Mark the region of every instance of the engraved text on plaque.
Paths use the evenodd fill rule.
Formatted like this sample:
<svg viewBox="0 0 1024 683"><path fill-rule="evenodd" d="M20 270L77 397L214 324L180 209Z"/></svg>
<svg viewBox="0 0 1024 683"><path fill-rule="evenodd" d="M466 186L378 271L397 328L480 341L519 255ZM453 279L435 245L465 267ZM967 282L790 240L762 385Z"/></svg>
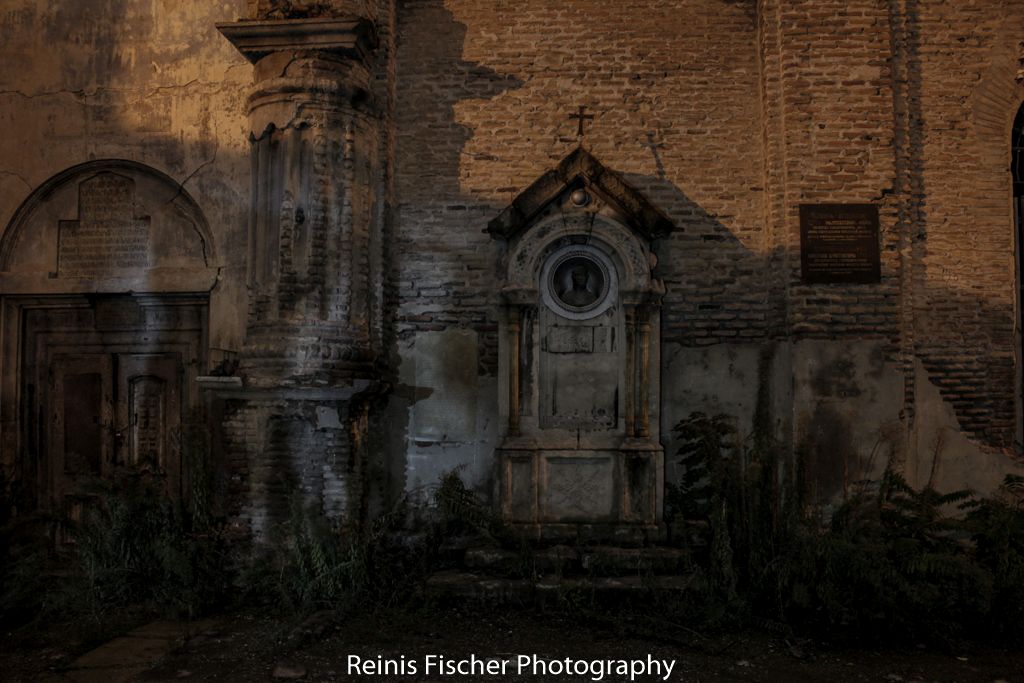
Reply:
<svg viewBox="0 0 1024 683"><path fill-rule="evenodd" d="M803 283L810 284L853 283L880 283L879 221L878 208L872 204L801 204L800 209L801 249L801 269Z"/></svg>

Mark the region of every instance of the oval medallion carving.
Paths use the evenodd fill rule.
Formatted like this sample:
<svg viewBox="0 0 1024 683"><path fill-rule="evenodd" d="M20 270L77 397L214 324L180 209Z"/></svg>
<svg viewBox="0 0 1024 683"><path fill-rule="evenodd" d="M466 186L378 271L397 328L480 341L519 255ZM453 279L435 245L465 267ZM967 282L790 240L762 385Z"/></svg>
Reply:
<svg viewBox="0 0 1024 683"><path fill-rule="evenodd" d="M573 320L585 320L598 316L607 310L614 302L617 291L617 274L614 266L605 253L590 245L566 245L549 256L542 269L540 285L541 296L545 304L558 315Z"/></svg>

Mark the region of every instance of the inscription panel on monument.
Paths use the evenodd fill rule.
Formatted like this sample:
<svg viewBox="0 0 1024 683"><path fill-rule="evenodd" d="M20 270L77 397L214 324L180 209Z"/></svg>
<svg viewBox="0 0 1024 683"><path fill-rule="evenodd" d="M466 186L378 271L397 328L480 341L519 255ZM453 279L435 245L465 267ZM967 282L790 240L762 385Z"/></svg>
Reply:
<svg viewBox="0 0 1024 683"><path fill-rule="evenodd" d="M62 277L102 277L114 271L149 268L150 217L135 217L135 188L132 179L112 173L101 173L79 184L79 220L64 220L59 222L58 253L58 275Z"/></svg>
<svg viewBox="0 0 1024 683"><path fill-rule="evenodd" d="M592 353L594 349L594 328L589 326L571 327L554 326L550 328L546 338L548 352L555 353Z"/></svg>
<svg viewBox="0 0 1024 683"><path fill-rule="evenodd" d="M872 204L800 204L801 258L802 281L807 284L830 284L849 283L856 284L879 283L881 278L879 240L879 218L877 206Z"/></svg>

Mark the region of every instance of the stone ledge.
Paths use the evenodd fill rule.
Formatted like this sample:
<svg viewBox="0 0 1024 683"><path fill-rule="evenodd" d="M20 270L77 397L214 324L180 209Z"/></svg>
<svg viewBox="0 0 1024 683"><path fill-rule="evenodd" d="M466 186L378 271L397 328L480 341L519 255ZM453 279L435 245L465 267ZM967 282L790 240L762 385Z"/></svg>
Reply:
<svg viewBox="0 0 1024 683"><path fill-rule="evenodd" d="M427 579L425 587L426 596L434 599L501 604L516 603L523 604L546 603L568 599L575 595L583 594L599 602L612 603L631 600L654 594L684 594L694 588L695 577L690 575L608 577L565 578L557 577L547 577L537 580L498 578L454 570L435 573Z"/></svg>
<svg viewBox="0 0 1024 683"><path fill-rule="evenodd" d="M494 575L514 575L530 568L537 573L560 576L577 574L589 577L623 577L647 575L671 575L683 570L690 555L686 550L679 548L661 547L625 548L610 546L587 546L576 548L565 545L555 545L526 555L493 546L468 548L462 562L469 570Z"/></svg>
<svg viewBox="0 0 1024 683"><path fill-rule="evenodd" d="M363 60L377 47L376 30L370 20L359 18L338 19L334 18L308 18L284 20L247 20L229 23L217 23L216 27L250 62L255 63L265 56L274 52L302 50L319 50Z"/></svg>

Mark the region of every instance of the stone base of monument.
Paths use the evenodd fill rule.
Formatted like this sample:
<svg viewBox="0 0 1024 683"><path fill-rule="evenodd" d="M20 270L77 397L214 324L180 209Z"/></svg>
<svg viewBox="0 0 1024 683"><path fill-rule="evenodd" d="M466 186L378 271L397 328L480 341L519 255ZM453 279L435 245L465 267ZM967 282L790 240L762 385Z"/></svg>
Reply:
<svg viewBox="0 0 1024 683"><path fill-rule="evenodd" d="M660 500L656 492L661 490L664 455L661 445L646 439L621 439L603 436L589 436L591 443L578 447L581 436L577 436L558 447L549 442L545 448L538 447L535 439L521 438L509 439L496 451L500 461L500 495L502 520L522 538L538 542L607 543L622 546L650 545L663 541L667 531L660 521Z"/></svg>
<svg viewBox="0 0 1024 683"><path fill-rule="evenodd" d="M434 600L460 602L477 602L491 604L547 605L582 599L606 606L613 606L645 596L672 594L683 595L698 589L696 575L585 577L568 577L546 576L535 579L514 579L450 570L432 575L426 583L426 595Z"/></svg>
<svg viewBox="0 0 1024 683"><path fill-rule="evenodd" d="M507 522L507 528L525 541L549 544L556 543L604 543L624 547L639 547L664 542L668 534L664 524L595 523L521 523Z"/></svg>
<svg viewBox="0 0 1024 683"><path fill-rule="evenodd" d="M689 569L695 553L703 549L687 549L658 546L631 548L598 545L590 546L555 545L550 547L513 551L495 546L479 546L466 549L457 568L437 572L428 578L425 588L427 597L443 601L465 601L490 603L546 604L575 599L585 599L604 604L613 604L642 595L670 593L683 594L696 588Z"/></svg>

